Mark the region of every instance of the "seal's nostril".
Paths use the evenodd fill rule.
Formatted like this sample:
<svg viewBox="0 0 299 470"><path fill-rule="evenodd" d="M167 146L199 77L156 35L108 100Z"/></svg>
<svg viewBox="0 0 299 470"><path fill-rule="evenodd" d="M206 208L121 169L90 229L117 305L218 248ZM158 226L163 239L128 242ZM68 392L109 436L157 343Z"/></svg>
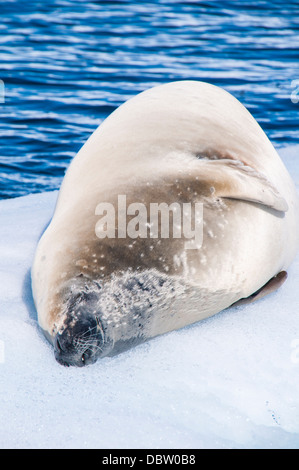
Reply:
<svg viewBox="0 0 299 470"><path fill-rule="evenodd" d="M87 356L86 357L86 353L83 353L81 359L82 364L85 364Z"/></svg>
<svg viewBox="0 0 299 470"><path fill-rule="evenodd" d="M81 357L81 363L84 365L86 365L92 354L92 352L90 348L86 349L83 353Z"/></svg>
<svg viewBox="0 0 299 470"><path fill-rule="evenodd" d="M62 350L62 348L58 338L56 337L55 345L57 349L57 350L61 352Z"/></svg>

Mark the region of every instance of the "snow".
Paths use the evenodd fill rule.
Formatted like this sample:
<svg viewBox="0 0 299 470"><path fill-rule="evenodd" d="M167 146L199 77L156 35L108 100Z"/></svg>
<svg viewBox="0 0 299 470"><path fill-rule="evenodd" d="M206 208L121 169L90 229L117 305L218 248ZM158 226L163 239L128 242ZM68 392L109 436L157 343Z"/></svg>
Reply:
<svg viewBox="0 0 299 470"><path fill-rule="evenodd" d="M86 368L63 367L55 361L52 348L39 330L31 295L30 280L30 269L37 241L53 213L57 191L0 201L0 392L0 448L100 448L104 449L253 448L299 448L299 330L298 303L299 255L289 269L289 278L279 291L251 305L231 308L197 324L155 339L113 358L106 358ZM299 187L298 145L278 150Z"/></svg>

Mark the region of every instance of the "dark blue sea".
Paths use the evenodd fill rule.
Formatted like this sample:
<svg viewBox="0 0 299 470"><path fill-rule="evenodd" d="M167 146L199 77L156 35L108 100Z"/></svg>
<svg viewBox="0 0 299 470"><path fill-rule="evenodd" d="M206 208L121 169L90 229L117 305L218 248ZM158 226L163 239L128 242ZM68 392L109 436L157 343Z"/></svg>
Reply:
<svg viewBox="0 0 299 470"><path fill-rule="evenodd" d="M53 0L0 0L0 198L10 198L58 188L70 161L93 131L113 110L127 99L144 89L173 80L192 79L202 80L223 87L239 99L255 117L277 149L299 143L299 121L299 5L299 1L166 1L138 2L123 0L113 1Z"/></svg>

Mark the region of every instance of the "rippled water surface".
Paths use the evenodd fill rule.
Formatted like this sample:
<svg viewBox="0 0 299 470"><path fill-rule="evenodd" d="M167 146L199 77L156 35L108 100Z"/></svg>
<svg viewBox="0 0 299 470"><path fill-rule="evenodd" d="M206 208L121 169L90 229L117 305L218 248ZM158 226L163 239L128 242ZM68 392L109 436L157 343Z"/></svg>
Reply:
<svg viewBox="0 0 299 470"><path fill-rule="evenodd" d="M5 88L5 103L0 85L0 198L14 197L58 188L70 160L103 119L125 100L146 88L173 80L190 79L204 80L223 87L235 95L254 115L276 147L299 143L298 113L299 105L290 95L297 96L293 81L299 78L299 1L157 1L153 2L60 0L30 1L0 0L0 76Z"/></svg>

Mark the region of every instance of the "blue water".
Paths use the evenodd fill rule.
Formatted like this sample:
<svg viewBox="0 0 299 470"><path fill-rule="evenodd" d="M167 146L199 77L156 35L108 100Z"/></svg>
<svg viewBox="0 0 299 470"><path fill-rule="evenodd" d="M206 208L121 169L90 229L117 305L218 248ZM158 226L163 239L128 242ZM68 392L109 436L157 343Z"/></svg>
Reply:
<svg viewBox="0 0 299 470"><path fill-rule="evenodd" d="M9 198L58 188L69 162L89 136L108 114L129 97L149 87L174 80L189 79L203 80L223 87L234 95L247 107L264 129L276 148L299 143L298 111L299 105L291 101L292 81L299 78L299 1L164 1L140 2L121 0L115 1L51 0L0 0L0 77L5 87L5 102L0 98L0 198Z"/></svg>

